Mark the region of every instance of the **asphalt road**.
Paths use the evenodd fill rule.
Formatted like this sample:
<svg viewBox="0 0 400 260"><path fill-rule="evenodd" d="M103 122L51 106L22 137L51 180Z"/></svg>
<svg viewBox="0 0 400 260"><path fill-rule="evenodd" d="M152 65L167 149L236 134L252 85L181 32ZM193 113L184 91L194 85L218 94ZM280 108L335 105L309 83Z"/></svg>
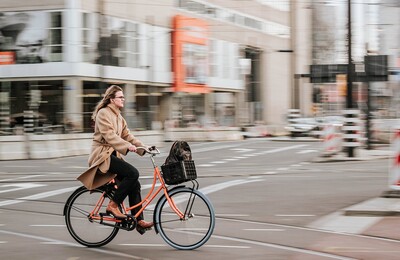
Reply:
<svg viewBox="0 0 400 260"><path fill-rule="evenodd" d="M178 251L168 246L160 236L151 231L142 236L135 231L129 232L121 231L111 243L101 248L85 248L75 242L66 229L62 211L66 198L81 184L74 179L86 168L86 156L72 157L46 160L0 161L0 244L2 259L112 259L186 259L270 259L396 259L399 253L399 240L380 240L373 237L340 233L318 229L314 224L322 218L343 208L379 195L387 188L388 160L353 162L318 163L313 159L318 156L322 144L315 142L281 142L268 139L251 139L237 142L191 143L199 178L200 190L208 196L215 207L217 220L214 234L207 244L195 251ZM151 182L152 168L148 158L129 155L126 159L138 167L141 173L142 194L146 194ZM172 143L166 143L162 150L163 154L156 158L158 163L162 164ZM152 211L145 211L146 219L152 219Z"/></svg>

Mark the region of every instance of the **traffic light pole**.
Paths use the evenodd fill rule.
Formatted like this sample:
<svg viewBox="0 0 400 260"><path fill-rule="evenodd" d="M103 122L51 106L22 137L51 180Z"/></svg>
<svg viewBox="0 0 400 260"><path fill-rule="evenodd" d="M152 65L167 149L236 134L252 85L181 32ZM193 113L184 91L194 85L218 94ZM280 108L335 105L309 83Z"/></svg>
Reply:
<svg viewBox="0 0 400 260"><path fill-rule="evenodd" d="M348 0L348 25L348 56L348 74L347 79L346 108L348 109L352 109L353 107L352 92L353 74L354 76L352 57L352 39L351 18L351 0ZM354 157L354 147L347 147L348 157Z"/></svg>

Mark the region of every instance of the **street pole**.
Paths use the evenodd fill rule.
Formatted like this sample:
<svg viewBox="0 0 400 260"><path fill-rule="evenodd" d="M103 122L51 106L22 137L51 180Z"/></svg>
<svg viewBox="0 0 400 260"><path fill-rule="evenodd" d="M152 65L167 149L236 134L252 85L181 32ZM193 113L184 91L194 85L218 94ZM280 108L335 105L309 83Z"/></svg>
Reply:
<svg viewBox="0 0 400 260"><path fill-rule="evenodd" d="M351 19L351 0L348 0L348 29L348 69L347 73L348 73L347 79L346 108L350 110L351 109L353 108L352 92L353 74L352 50L352 40ZM348 157L354 157L354 147L347 147Z"/></svg>

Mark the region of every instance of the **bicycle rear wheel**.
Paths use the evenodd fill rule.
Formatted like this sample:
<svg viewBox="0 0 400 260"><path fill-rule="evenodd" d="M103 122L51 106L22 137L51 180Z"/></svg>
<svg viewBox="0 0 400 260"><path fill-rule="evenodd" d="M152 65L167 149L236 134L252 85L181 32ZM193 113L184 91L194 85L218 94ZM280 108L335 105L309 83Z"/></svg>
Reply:
<svg viewBox="0 0 400 260"><path fill-rule="evenodd" d="M108 226L101 224L99 219L93 218L90 217L90 213L94 210L99 200L103 195L103 191L99 189L89 190L84 187L80 187L69 198L66 203L64 211L66 224L68 230L71 235L76 241L85 246L92 247L99 247L105 245L111 241L118 234L120 224L111 221L107 224L114 226ZM104 202L101 206L99 213L105 213L107 204ZM105 196L109 199L109 196L106 192ZM98 215L94 217L100 217Z"/></svg>
<svg viewBox="0 0 400 260"><path fill-rule="evenodd" d="M212 204L205 195L198 191L185 187L184 187L174 189L169 192L169 195L181 212L185 214L183 219L180 219L178 215L171 209L165 196L160 199L156 206L155 213L155 221L156 229L164 240L171 246L177 249L184 250L190 250L198 248L208 241L211 236L215 226L215 213Z"/></svg>

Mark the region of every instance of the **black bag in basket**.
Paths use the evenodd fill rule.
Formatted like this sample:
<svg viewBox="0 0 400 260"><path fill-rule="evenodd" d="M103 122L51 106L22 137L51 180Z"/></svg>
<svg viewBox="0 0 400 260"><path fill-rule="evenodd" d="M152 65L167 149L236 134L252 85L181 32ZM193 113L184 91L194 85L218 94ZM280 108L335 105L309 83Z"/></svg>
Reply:
<svg viewBox="0 0 400 260"><path fill-rule="evenodd" d="M177 184L198 178L197 177L196 171L189 144L185 141L175 141L171 147L170 152L164 163L161 167L163 175L164 180L166 184Z"/></svg>

